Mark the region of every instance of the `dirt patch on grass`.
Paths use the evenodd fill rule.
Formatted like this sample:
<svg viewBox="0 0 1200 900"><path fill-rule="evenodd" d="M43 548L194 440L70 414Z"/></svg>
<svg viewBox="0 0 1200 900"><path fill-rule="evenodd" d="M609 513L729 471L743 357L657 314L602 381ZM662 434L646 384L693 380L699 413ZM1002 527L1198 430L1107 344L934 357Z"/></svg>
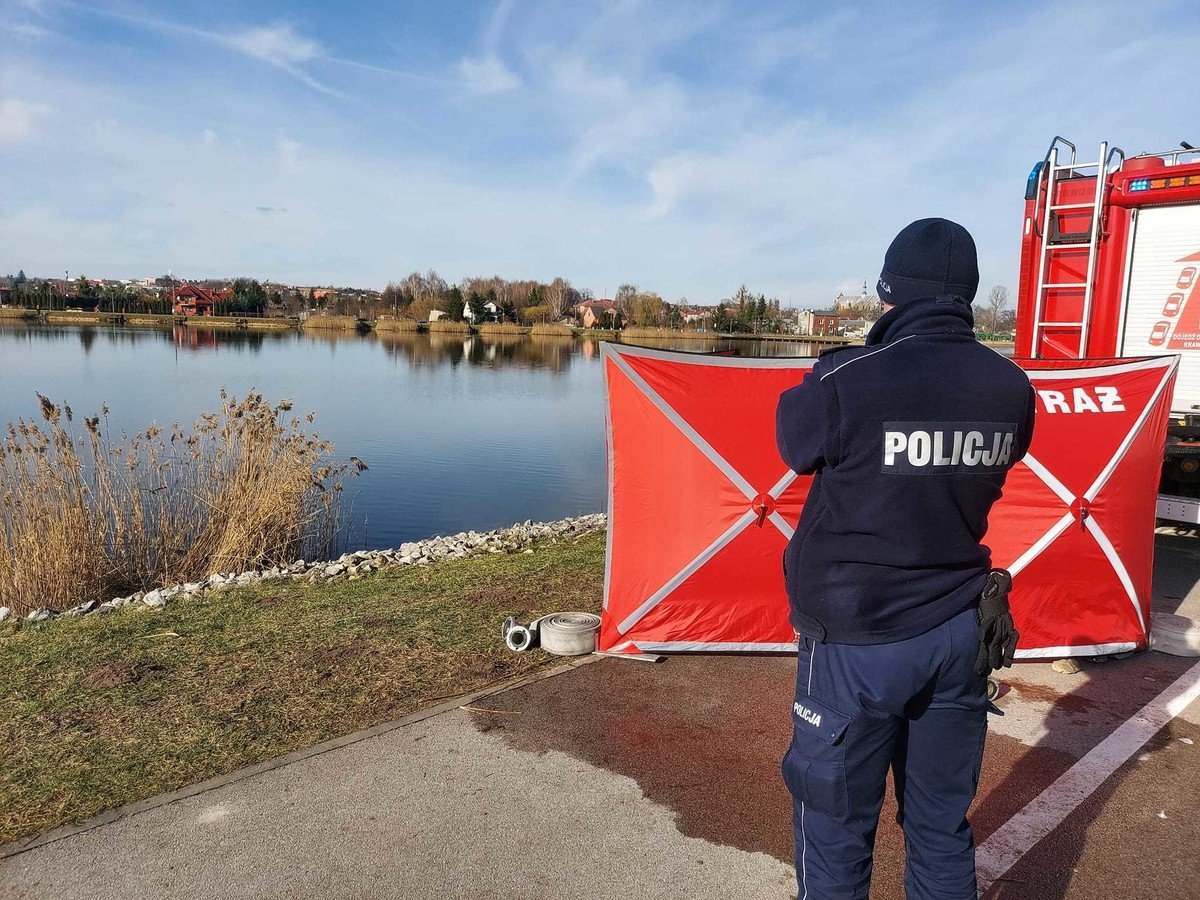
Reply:
<svg viewBox="0 0 1200 900"><path fill-rule="evenodd" d="M156 664L119 660L102 665L91 670L80 679L79 686L86 690L103 690L138 683L154 676L163 671L164 667Z"/></svg>
<svg viewBox="0 0 1200 900"><path fill-rule="evenodd" d="M309 664L314 676L321 679L327 679L333 677L341 671L353 667L370 651L370 647L364 642L355 642L350 644L327 648L318 649L311 654Z"/></svg>

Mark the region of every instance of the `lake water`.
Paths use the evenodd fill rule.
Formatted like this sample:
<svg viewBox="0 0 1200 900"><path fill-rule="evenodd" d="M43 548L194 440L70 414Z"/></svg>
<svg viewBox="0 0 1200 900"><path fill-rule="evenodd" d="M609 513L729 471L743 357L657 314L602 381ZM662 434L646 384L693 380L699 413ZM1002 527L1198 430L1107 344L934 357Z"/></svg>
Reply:
<svg viewBox="0 0 1200 900"><path fill-rule="evenodd" d="M271 401L292 398L297 412L316 412L315 428L336 444L339 458L357 454L371 469L346 485L352 545L379 548L438 533L491 529L527 519L545 520L604 509L606 494L602 372L597 341L513 336L505 339L443 335L334 335L138 329L113 326L34 326L0 322L0 424L39 417L35 391L71 406L77 415L95 414L106 402L114 429L132 432L148 424L191 423L199 413L218 409L220 388L239 395L255 389ZM694 350L739 346L746 355L806 356L814 352L811 344L795 342L677 342L676 348Z"/></svg>

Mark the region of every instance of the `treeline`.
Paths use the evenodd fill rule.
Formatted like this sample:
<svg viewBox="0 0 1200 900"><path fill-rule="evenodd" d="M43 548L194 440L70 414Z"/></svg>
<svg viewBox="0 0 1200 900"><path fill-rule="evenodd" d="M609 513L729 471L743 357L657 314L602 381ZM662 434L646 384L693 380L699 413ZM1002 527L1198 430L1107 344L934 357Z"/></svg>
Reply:
<svg viewBox="0 0 1200 900"><path fill-rule="evenodd" d="M576 287L561 276L547 282L530 279L507 279L500 276L468 277L452 284L432 269L390 282L382 292L352 288L291 286L249 278L195 280L188 283L165 275L144 286L112 281L97 283L82 276L71 282L52 279L28 279L23 272L7 278L10 305L49 310L68 308L97 309L104 312L171 313L174 294L187 283L213 291L232 290L231 296L220 298L213 309L216 315L245 316L292 316L307 312L374 318L389 316L428 321L431 315L452 321L470 319L525 324L579 320L577 305L595 298L591 290ZM694 308L685 298L670 303L657 293L623 282L612 297L612 306L596 305L598 327L652 327L700 329L736 333L779 333L796 320L794 310L783 311L779 299L753 293L744 285L714 307Z"/></svg>
<svg viewBox="0 0 1200 900"><path fill-rule="evenodd" d="M763 294L753 295L743 284L732 298L717 305L712 315L712 330L733 333L780 333L784 331L788 323L778 298L767 299Z"/></svg>
<svg viewBox="0 0 1200 900"><path fill-rule="evenodd" d="M9 294L8 305L50 311L70 309L96 310L101 312L167 314L172 313L174 293L188 283L166 276L156 279L153 287L144 287L112 281L98 284L84 276L68 281L61 279L29 279L22 270L15 276L8 276ZM271 290L255 279L239 278L229 282L194 282L199 286L212 290L231 289L233 294L214 305L214 314L236 316L263 316L269 314L288 314L279 288ZM298 298L293 311L303 308Z"/></svg>
<svg viewBox="0 0 1200 900"><path fill-rule="evenodd" d="M525 279L510 280L498 276L465 278L454 284L449 283L434 270L425 273L413 272L402 280L390 282L381 294L373 313L394 315L424 321L435 311L448 320L461 320L468 311L475 321L486 320L519 323L555 322L568 315L575 305L592 297L591 291L578 289L565 279L559 277L548 283Z"/></svg>
<svg viewBox="0 0 1200 900"><path fill-rule="evenodd" d="M29 279L22 271L7 279L10 286L8 304L19 307L52 311L70 309L97 309L107 312L171 313L171 296L117 283L96 284L82 276L71 282L60 279Z"/></svg>
<svg viewBox="0 0 1200 900"><path fill-rule="evenodd" d="M389 283L382 293L376 314L390 314L425 321L433 310L452 320L461 319L468 310L473 319L520 323L555 322L570 317L577 304L595 299L592 290L575 288L567 279L557 278L548 283L531 280L508 280L499 276L466 278L452 285L432 270L425 273L414 272L401 281ZM740 333L778 333L786 329L788 318L777 298L768 299L762 294L755 295L743 284L734 295L713 308L696 309L685 298L672 304L658 294L631 283L622 283L612 298L614 314L602 320L617 327L632 325L640 327L695 328Z"/></svg>

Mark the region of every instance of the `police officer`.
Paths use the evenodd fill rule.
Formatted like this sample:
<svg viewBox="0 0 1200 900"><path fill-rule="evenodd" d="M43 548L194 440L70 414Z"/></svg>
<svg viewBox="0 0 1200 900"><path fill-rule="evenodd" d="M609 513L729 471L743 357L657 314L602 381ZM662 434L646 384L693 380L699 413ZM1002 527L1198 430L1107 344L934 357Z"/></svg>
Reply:
<svg viewBox="0 0 1200 900"><path fill-rule="evenodd" d="M1017 638L1007 604L1008 573L991 569L990 552L983 544L991 505L1000 497L1007 471L1028 451L1034 420L1034 391L1020 367L975 341L971 306L979 281L974 241L964 227L944 219L922 219L904 228L889 247L877 289L885 310L862 345L823 353L801 384L781 395L777 418L778 450L793 471L816 475L797 530L784 553L784 571L799 648L792 742L781 767L793 799L799 900L867 897L872 871L872 852L888 769L892 769L906 847L907 898L976 898L973 833L966 817L977 788L986 730L986 673L1011 661Z"/></svg>

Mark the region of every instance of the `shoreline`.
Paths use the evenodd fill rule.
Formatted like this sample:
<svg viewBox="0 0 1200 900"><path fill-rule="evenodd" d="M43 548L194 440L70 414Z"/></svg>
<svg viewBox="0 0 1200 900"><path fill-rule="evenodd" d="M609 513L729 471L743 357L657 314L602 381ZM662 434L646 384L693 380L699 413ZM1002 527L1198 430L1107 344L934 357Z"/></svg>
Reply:
<svg viewBox="0 0 1200 900"><path fill-rule="evenodd" d="M30 624L106 613L128 606L160 609L175 599L197 598L209 592L274 581L300 581L310 584L342 579L355 580L373 572L409 566L424 566L438 561L484 557L490 555L527 552L535 542L565 536L576 537L602 530L607 526L607 513L592 513L546 522L527 521L487 532L468 531L446 536L440 535L402 544L397 548L351 551L333 560L312 561L298 560L286 565L234 573L217 573L202 582L191 582L157 588L103 601L91 600L61 611L39 605L23 616L14 616L9 606L0 606L0 623L10 619Z"/></svg>
<svg viewBox="0 0 1200 900"><path fill-rule="evenodd" d="M646 328L633 328L621 331L562 326L560 331L534 331L539 326L520 326L485 324L451 323L462 327L438 329L436 323L414 322L412 328L379 327L380 321L361 320L354 324L340 322L322 323L319 315L303 320L293 317L176 316L171 314L91 312L68 310L39 311L13 307L0 308L0 323L34 323L42 325L102 325L126 328L167 329L177 326L196 329L221 330L291 331L322 334L337 333L370 333L389 335L412 333L477 335L485 338L502 336L556 338L576 338L634 343L643 340L682 340L702 342L737 341L771 341L836 345L857 343L862 339L841 336L762 333L732 333Z"/></svg>

